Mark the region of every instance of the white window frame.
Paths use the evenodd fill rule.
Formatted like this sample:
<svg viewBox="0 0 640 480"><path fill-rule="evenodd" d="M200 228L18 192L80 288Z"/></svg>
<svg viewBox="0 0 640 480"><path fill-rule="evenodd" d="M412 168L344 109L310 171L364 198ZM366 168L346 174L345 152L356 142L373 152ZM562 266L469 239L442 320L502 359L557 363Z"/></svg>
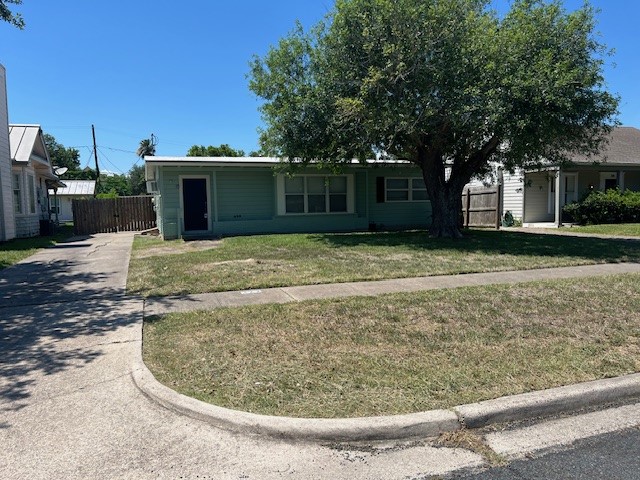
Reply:
<svg viewBox="0 0 640 480"><path fill-rule="evenodd" d="M37 210L36 188L35 181L35 176L31 174L27 174L26 179L27 177L27 186L28 206L29 214L36 214Z"/></svg>
<svg viewBox="0 0 640 480"><path fill-rule="evenodd" d="M277 176L277 211L279 216L307 216L330 215L342 215L353 214L355 210L354 205L354 178L352 174L340 174L336 175L326 174L308 174L294 175L294 178L303 178L304 186L304 190L302 194L304 198L304 212L292 212L290 213L286 211L286 198L285 185L286 177L283 173ZM326 211L322 212L308 212L308 200L307 177L325 178L325 193ZM346 197L347 195L347 212L330 212L330 195L328 178L342 177L346 178L347 188Z"/></svg>
<svg viewBox="0 0 640 480"><path fill-rule="evenodd" d="M563 173L562 192L562 197L564 201L564 205L569 204L578 200L578 172L573 172L571 173ZM568 196L570 194L566 190L567 182L567 178L571 178L571 176L574 180L574 190L570 199Z"/></svg>
<svg viewBox="0 0 640 480"><path fill-rule="evenodd" d="M600 191L605 191L605 188L606 180L615 180L616 182L617 187L620 188L618 176L616 172L600 172Z"/></svg>
<svg viewBox="0 0 640 480"><path fill-rule="evenodd" d="M18 173L12 172L12 193L14 204L14 214L23 214L23 197L22 174Z"/></svg>
<svg viewBox="0 0 640 480"><path fill-rule="evenodd" d="M413 185L413 180L419 180L424 188L414 189L418 191L424 191L426 194L426 186L424 183L424 179L420 177L385 177L385 202L392 203L422 202L429 202L428 196L424 199L415 199L413 194L414 190ZM388 180L407 180L408 185L408 189L388 189ZM407 200L394 200L388 198L388 191L408 191Z"/></svg>

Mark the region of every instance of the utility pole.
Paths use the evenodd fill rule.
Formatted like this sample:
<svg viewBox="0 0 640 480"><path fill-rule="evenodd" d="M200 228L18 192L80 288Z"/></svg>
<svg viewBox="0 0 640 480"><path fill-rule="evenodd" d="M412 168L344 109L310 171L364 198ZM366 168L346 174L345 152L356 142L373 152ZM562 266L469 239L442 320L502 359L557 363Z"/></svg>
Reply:
<svg viewBox="0 0 640 480"><path fill-rule="evenodd" d="M96 178L96 187L94 193L94 197L97 195L100 175L99 167L98 162L97 149L95 132L95 128L93 124L92 123L92 127L93 145L95 162L96 172L97 177Z"/></svg>

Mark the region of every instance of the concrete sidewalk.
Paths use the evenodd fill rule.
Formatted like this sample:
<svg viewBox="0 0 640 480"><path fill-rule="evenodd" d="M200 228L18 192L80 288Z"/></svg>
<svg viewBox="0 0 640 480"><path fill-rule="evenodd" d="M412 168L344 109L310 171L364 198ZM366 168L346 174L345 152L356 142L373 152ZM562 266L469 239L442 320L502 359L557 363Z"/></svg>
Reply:
<svg viewBox="0 0 640 480"><path fill-rule="evenodd" d="M306 300L355 296L373 296L388 293L413 292L438 289L539 281L544 280L562 279L630 273L640 273L640 263L616 263L528 270L421 277L362 282L356 282L285 287L224 292L170 297L153 297L145 300L145 316L158 315L173 312L179 312L272 303L287 303Z"/></svg>

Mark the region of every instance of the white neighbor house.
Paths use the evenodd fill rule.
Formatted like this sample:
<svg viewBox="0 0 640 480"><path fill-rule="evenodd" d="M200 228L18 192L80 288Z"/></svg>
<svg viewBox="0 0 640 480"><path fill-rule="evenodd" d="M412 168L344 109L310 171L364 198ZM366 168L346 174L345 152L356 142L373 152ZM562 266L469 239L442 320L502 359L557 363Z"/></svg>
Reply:
<svg viewBox="0 0 640 480"><path fill-rule="evenodd" d="M41 229L41 221L50 222L48 188L58 188L64 185L53 172L40 125L8 125L8 107L6 85L6 69L0 64L0 241L5 241L17 237L39 236Z"/></svg>
<svg viewBox="0 0 640 480"><path fill-rule="evenodd" d="M96 180L63 180L67 187L59 188L55 191L52 189L49 190L49 196L51 203L51 210L53 219L62 222L69 222L73 221L72 201L82 199L90 199L94 197L96 185Z"/></svg>
<svg viewBox="0 0 640 480"><path fill-rule="evenodd" d="M10 240L16 236L14 210L12 196L11 158L9 140L8 113L6 86L6 72L4 67L0 64L0 241Z"/></svg>
<svg viewBox="0 0 640 480"><path fill-rule="evenodd" d="M610 135L608 144L598 156L590 158L582 156L573 156L571 164L562 167L552 166L539 170L526 170L518 169L513 173L503 172L503 204L502 215L510 211L515 219L522 221L524 226L532 226L552 223L558 226L562 224L562 206L579 200L591 190L604 190L614 188L640 191L640 130L632 127L619 127L614 129ZM482 181L476 180L469 185L475 187L482 185Z"/></svg>

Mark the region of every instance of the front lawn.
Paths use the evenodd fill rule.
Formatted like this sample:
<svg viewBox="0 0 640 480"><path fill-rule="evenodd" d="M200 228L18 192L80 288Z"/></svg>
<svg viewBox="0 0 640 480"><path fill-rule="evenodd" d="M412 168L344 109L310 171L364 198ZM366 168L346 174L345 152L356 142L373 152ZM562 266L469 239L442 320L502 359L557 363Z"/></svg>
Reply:
<svg viewBox="0 0 640 480"><path fill-rule="evenodd" d="M605 224L595 225L573 226L565 230L569 232L586 233L620 236L627 236L640 237L640 223L634 223L632 224ZM565 229L558 230L562 233Z"/></svg>
<svg viewBox="0 0 640 480"><path fill-rule="evenodd" d="M222 309L146 319L144 330L144 360L159 381L181 393L224 407L265 414L302 417L348 417L407 413L451 406L525 392L640 371L640 275L617 276L386 295L375 298L358 297L287 304Z"/></svg>
<svg viewBox="0 0 640 480"><path fill-rule="evenodd" d="M7 242L0 243L0 270L13 265L26 258L34 254L40 249L52 246L61 241L73 235L73 227L68 225L58 226L55 235L49 236L43 236L28 238L14 239Z"/></svg>
<svg viewBox="0 0 640 480"><path fill-rule="evenodd" d="M461 240L430 238L425 231L379 233L264 235L226 238L218 242L205 242L202 250L197 247L199 242L169 241L143 237L136 238L129 270L128 292L149 296L211 292L298 285L373 280L419 276L499 271L640 260L640 244L614 240L502 231L472 230Z"/></svg>

